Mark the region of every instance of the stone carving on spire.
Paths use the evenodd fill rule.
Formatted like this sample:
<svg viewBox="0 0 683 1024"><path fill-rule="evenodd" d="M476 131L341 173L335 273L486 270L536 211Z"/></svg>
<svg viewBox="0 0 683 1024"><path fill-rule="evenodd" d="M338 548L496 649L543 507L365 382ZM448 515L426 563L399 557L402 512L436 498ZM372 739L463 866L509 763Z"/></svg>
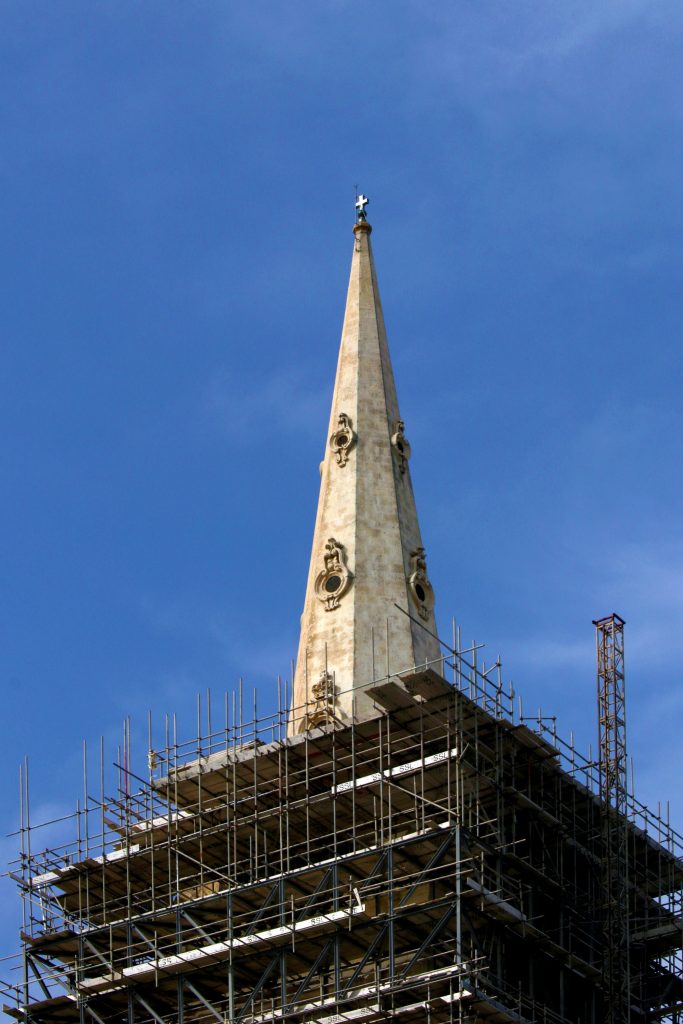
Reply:
<svg viewBox="0 0 683 1024"><path fill-rule="evenodd" d="M408 580L409 592L417 608L418 613L423 620L427 621L434 606L434 592L427 576L425 549L421 546L410 554L410 567L411 571Z"/></svg>
<svg viewBox="0 0 683 1024"><path fill-rule="evenodd" d="M355 443L357 436L353 431L350 417L343 413L339 414L337 428L330 438L330 446L336 457L338 465L342 467L347 464L349 451Z"/></svg>
<svg viewBox="0 0 683 1024"><path fill-rule="evenodd" d="M335 714L336 690L334 675L327 670L323 670L318 679L311 687L311 695L313 700L309 701L308 708L300 727L300 732L306 732L315 727L328 725L340 720Z"/></svg>
<svg viewBox="0 0 683 1024"><path fill-rule="evenodd" d="M400 420L395 423L395 431L391 437L391 443L397 454L401 474L404 474L407 468L407 464L411 454L411 447L405 436L404 429L404 422Z"/></svg>
<svg viewBox="0 0 683 1024"><path fill-rule="evenodd" d="M329 538L325 545L324 562L324 568L318 575L315 582L315 591L319 600L324 603L326 611L332 611L339 607L341 598L350 587L352 578L351 574L347 566L344 546L333 538Z"/></svg>

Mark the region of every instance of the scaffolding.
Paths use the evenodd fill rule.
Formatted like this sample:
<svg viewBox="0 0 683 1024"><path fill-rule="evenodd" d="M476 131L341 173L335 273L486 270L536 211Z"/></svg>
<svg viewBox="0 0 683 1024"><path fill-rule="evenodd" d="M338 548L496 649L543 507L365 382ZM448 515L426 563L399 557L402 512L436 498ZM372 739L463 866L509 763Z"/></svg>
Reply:
<svg viewBox="0 0 683 1024"><path fill-rule="evenodd" d="M112 797L105 792L104 751L95 783L84 766L84 797L69 823L75 833L63 842L41 849L42 829L29 821L27 769L22 770L21 855L12 872L23 896L23 951L4 993L5 1013L22 1022L161 1024L220 1021L237 1024L370 1022L396 1017L411 1022L498 1021L599 1024L603 1021L603 932L605 835L600 765L558 736L554 719L527 720L511 687L503 686L500 660L486 667L477 643L463 650L457 629L440 662L378 677L369 684L375 710L348 723L289 736L290 685L278 681L276 710L260 715L242 687L224 700L219 727L209 699L194 739L182 742L174 719L165 719L162 743L154 742L150 720L146 775L134 775L129 725L118 758L119 783ZM683 839L662 815L651 812L627 792L622 814L629 867L626 914L629 940L628 992L632 1019L683 1021L682 921Z"/></svg>

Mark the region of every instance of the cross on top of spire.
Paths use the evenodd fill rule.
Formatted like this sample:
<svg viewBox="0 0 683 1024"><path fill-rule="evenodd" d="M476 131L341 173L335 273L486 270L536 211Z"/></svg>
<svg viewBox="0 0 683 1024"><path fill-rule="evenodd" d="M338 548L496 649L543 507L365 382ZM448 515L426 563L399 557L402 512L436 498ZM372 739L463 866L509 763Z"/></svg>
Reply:
<svg viewBox="0 0 683 1024"><path fill-rule="evenodd" d="M365 209L365 207L370 200L362 194L357 195L355 206L357 211L357 223L366 222L367 219Z"/></svg>

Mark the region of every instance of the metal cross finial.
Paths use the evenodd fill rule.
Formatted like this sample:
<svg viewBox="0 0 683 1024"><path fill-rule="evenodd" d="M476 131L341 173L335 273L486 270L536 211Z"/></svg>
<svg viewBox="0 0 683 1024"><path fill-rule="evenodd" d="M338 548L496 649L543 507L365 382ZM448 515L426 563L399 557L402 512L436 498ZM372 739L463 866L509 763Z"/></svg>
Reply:
<svg viewBox="0 0 683 1024"><path fill-rule="evenodd" d="M357 222L364 222L367 220L365 208L369 201L367 197L362 194L356 196L357 197L355 206L358 212L357 215Z"/></svg>

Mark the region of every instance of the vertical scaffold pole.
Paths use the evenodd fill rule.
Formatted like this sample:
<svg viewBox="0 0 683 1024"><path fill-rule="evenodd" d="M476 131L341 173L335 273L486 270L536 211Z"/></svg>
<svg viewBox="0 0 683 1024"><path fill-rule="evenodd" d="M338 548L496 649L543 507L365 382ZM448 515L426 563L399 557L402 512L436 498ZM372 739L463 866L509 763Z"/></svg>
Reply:
<svg viewBox="0 0 683 1024"><path fill-rule="evenodd" d="M627 815L628 807L624 649L624 620L616 613L593 622L596 628L598 715L599 735L599 771L604 853L601 897L604 947L603 971L605 1004L604 1017L606 1024L627 1024L630 1019L628 900L628 850Z"/></svg>

